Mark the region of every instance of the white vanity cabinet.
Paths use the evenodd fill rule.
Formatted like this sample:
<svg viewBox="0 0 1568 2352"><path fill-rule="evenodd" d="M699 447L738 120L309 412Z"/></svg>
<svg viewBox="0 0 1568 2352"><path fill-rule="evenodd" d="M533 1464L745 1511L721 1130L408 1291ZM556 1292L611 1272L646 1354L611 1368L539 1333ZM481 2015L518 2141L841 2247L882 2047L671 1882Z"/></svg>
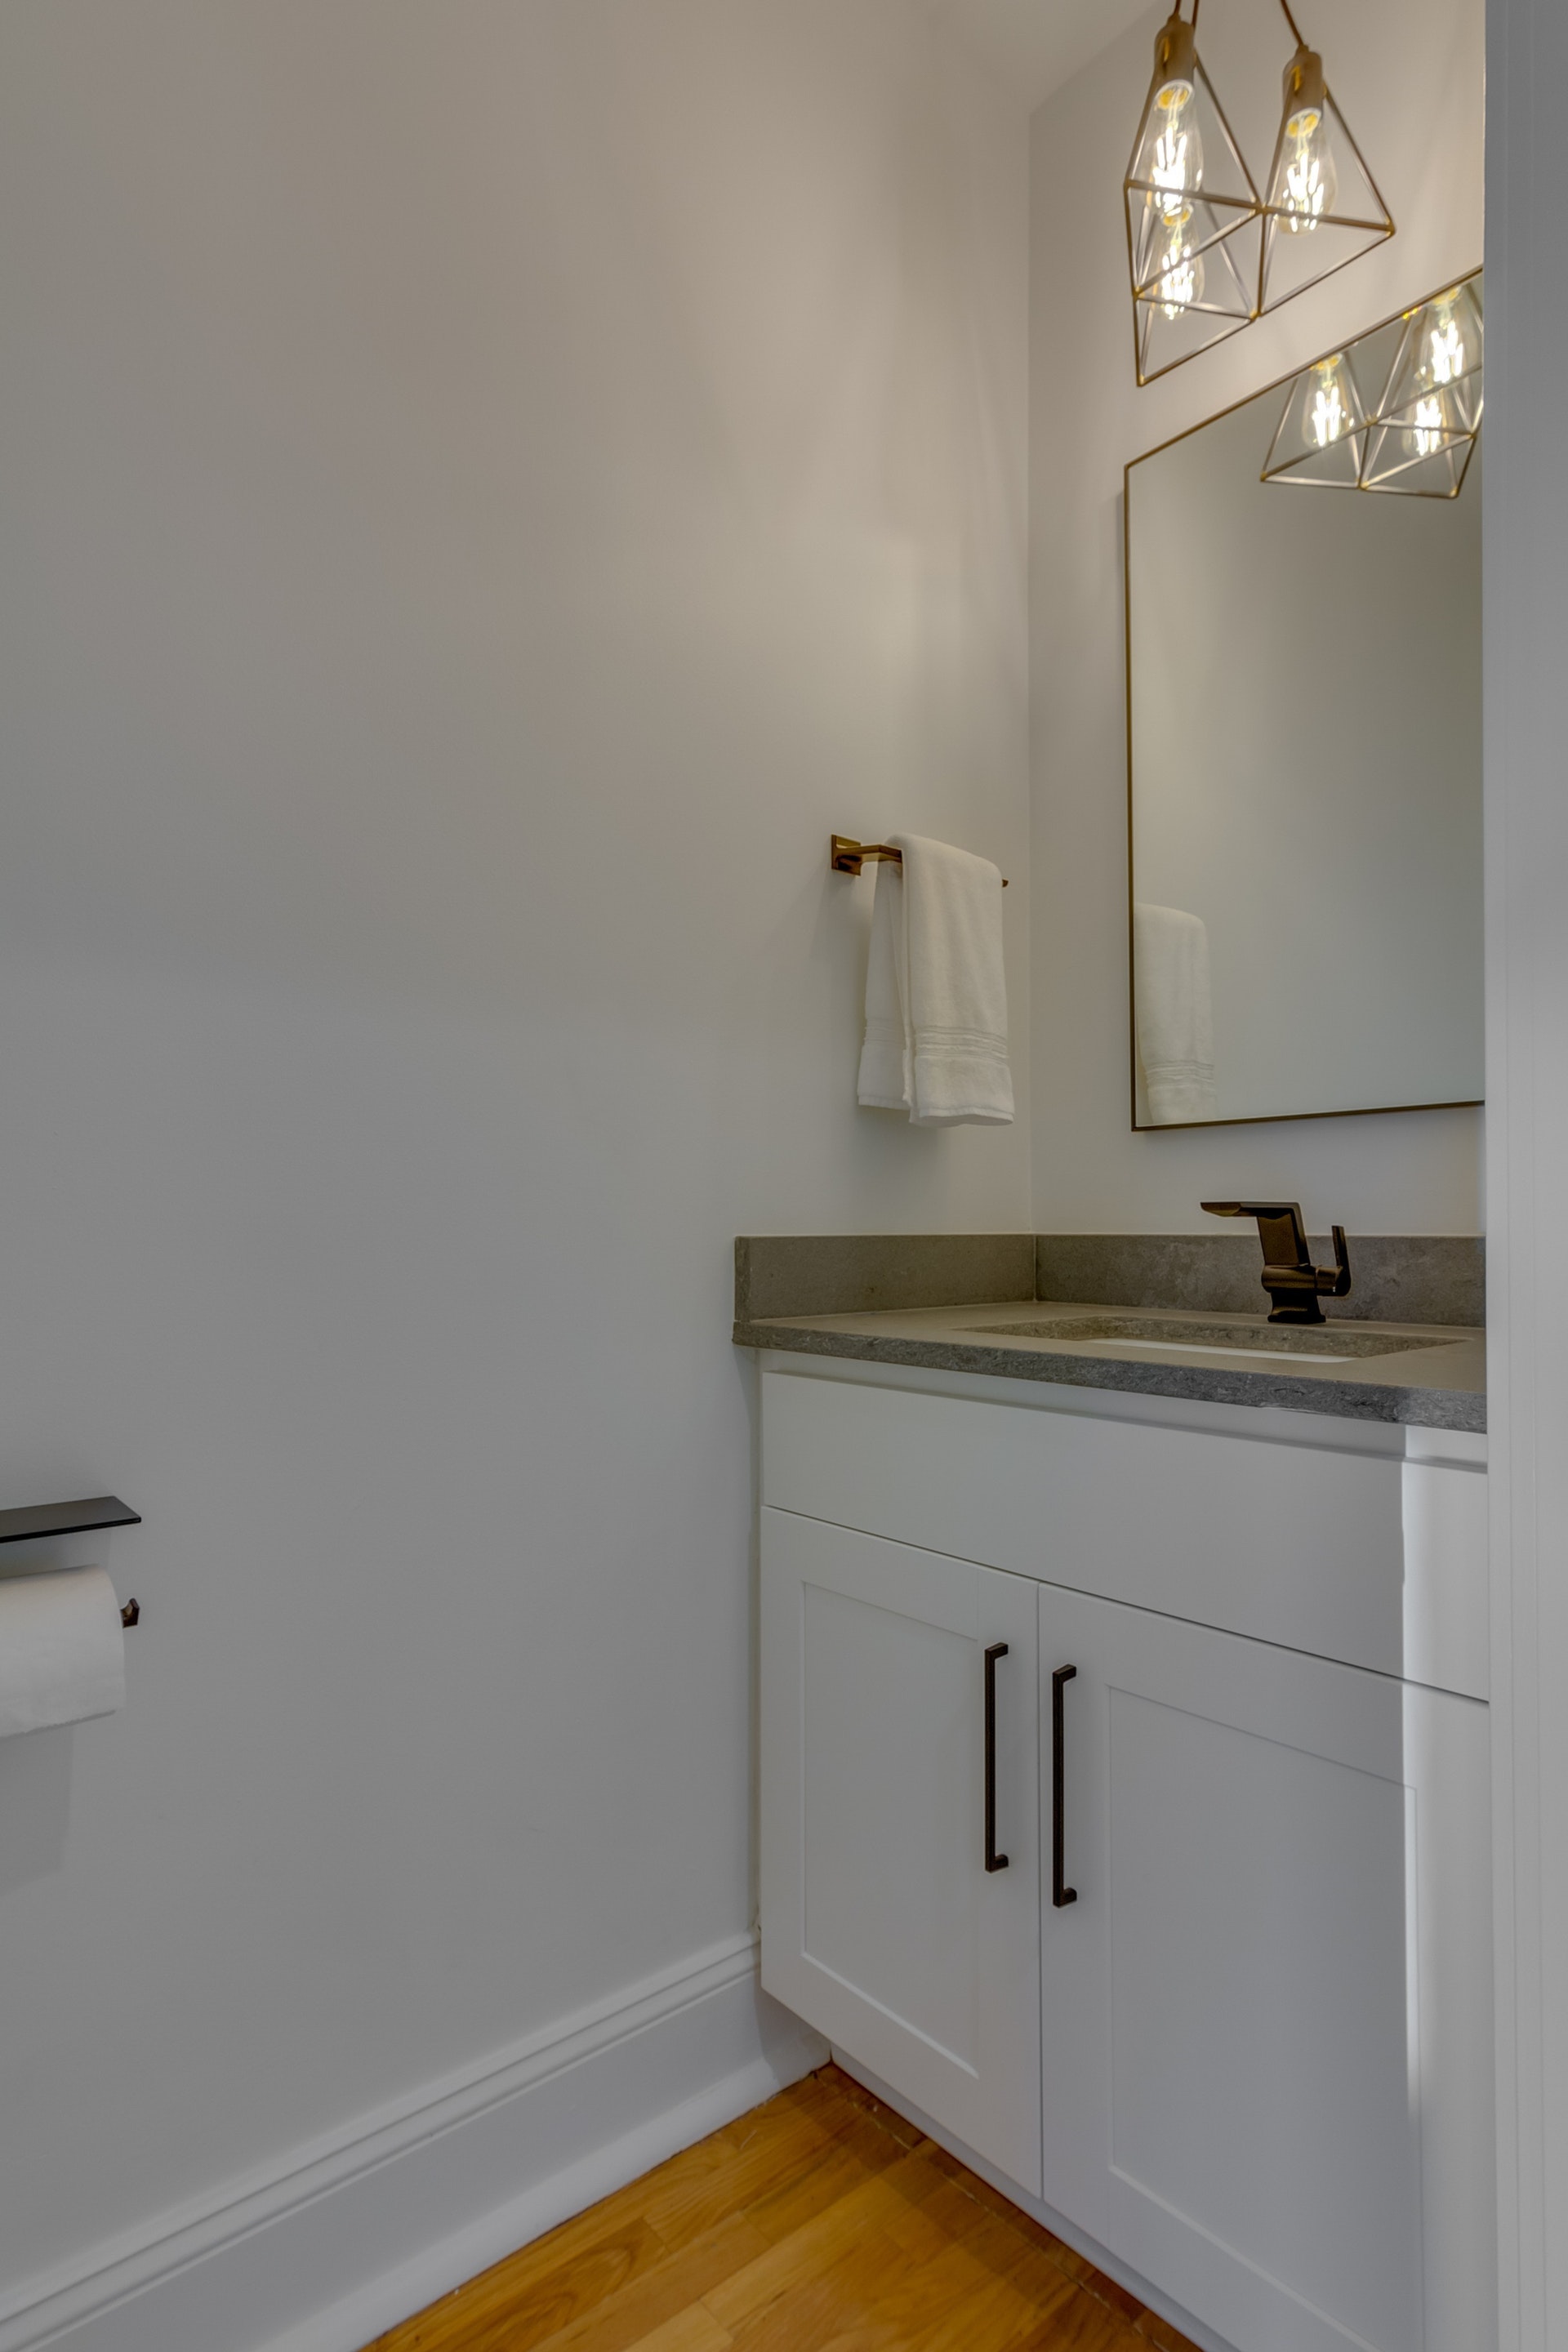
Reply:
<svg viewBox="0 0 1568 2352"><path fill-rule="evenodd" d="M762 1847L763 1983L921 2120L1016 2185L1019 2201L1240 2352L1483 2352L1495 2338L1483 1467L1478 1440L1071 1391L1015 1402L1018 1382L949 1395L928 1375L772 1360L763 1380ZM992 1669L994 1841L1008 1866L987 1871L985 1651L1005 1643Z"/></svg>
<svg viewBox="0 0 1568 2352"><path fill-rule="evenodd" d="M767 1989L1029 2190L1040 2189L1039 1843L1036 1591L1023 1579L785 1513L764 1510L762 1538L763 1777ZM986 1805L987 1713L991 1715L992 1803Z"/></svg>
<svg viewBox="0 0 1568 2352"><path fill-rule="evenodd" d="M1245 2352L1461 2352L1486 2345L1494 2321L1486 2241L1491 2205L1487 1709L1474 1701L1045 1585L1038 1603L1043 1687L1064 1664L1077 1669L1062 1688L1063 1875L1078 1899L1066 1906L1043 1908L1044 2199Z"/></svg>

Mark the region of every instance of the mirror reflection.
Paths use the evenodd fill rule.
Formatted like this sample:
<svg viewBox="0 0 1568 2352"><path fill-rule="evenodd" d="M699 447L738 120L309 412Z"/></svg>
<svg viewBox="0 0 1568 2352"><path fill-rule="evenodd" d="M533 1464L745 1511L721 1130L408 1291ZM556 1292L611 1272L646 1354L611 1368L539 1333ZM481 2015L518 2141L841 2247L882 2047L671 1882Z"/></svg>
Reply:
<svg viewBox="0 0 1568 2352"><path fill-rule="evenodd" d="M1135 1127L1143 1128L1474 1102L1483 1094L1480 609L1481 311L1479 274L1128 467L1126 507Z"/></svg>

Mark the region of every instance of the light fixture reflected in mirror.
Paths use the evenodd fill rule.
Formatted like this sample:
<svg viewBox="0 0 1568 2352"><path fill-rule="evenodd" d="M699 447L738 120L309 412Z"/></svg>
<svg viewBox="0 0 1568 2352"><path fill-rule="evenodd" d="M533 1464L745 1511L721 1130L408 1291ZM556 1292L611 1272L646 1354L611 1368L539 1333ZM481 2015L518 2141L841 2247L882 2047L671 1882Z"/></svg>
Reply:
<svg viewBox="0 0 1568 2352"><path fill-rule="evenodd" d="M1265 481L1439 498L1458 497L1479 437L1484 404L1483 319L1480 273L1475 273L1340 352L1313 362L1293 380L1262 471ZM1363 387L1368 375L1382 390L1369 400ZM1395 325L1399 331L1390 363L1389 345Z"/></svg>
<svg viewBox="0 0 1568 2352"><path fill-rule="evenodd" d="M1337 352L1313 363L1294 379L1269 450L1261 478L1352 488L1360 487L1367 419L1351 364L1345 352Z"/></svg>
<svg viewBox="0 0 1568 2352"><path fill-rule="evenodd" d="M1480 280L1478 276L1439 295L1406 316L1396 355L1368 437L1361 487L1367 489L1451 498L1458 494L1479 436L1484 404L1483 329Z"/></svg>
<svg viewBox="0 0 1568 2352"><path fill-rule="evenodd" d="M1124 182L1138 382L1144 383L1247 325L1254 315L1260 207L1258 193L1198 56L1195 39L1197 5L1191 24L1182 18L1179 4L1156 37L1153 72Z"/></svg>

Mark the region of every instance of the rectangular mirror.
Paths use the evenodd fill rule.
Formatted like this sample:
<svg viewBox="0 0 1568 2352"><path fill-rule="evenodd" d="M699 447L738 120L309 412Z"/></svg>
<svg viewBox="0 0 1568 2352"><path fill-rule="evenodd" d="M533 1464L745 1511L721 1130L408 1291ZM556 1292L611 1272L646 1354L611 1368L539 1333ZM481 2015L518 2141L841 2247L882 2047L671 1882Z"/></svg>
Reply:
<svg viewBox="0 0 1568 2352"><path fill-rule="evenodd" d="M1484 1091L1481 865L1480 281L1479 274L1127 467L1125 500L1134 1129L1235 1122L1478 1102Z"/></svg>

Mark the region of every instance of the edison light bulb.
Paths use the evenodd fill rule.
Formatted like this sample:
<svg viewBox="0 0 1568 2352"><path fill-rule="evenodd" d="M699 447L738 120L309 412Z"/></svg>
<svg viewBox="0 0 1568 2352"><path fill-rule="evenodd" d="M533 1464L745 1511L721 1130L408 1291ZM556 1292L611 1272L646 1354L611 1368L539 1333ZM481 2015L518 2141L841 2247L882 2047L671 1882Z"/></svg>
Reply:
<svg viewBox="0 0 1568 2352"><path fill-rule="evenodd" d="M1201 184L1204 158L1191 79L1171 78L1158 87L1149 110L1141 161L1142 171L1153 192L1145 196L1145 249L1151 257L1150 273L1163 316L1173 320L1202 296L1203 260L1191 253L1192 197Z"/></svg>
<svg viewBox="0 0 1568 2352"><path fill-rule="evenodd" d="M1291 233L1311 232L1323 214L1331 210L1337 189L1337 173L1322 112L1305 107L1287 121L1282 206Z"/></svg>
<svg viewBox="0 0 1568 2352"><path fill-rule="evenodd" d="M1413 386L1415 396L1414 415L1404 430L1404 445L1408 455L1423 457L1434 455L1453 436L1455 426L1448 387L1457 383L1466 372L1466 352L1463 325L1457 312L1459 289L1452 289L1428 306L1427 318L1424 320Z"/></svg>
<svg viewBox="0 0 1568 2352"><path fill-rule="evenodd" d="M1192 252L1188 234L1191 216L1190 207L1183 207L1178 214L1167 214L1163 224L1156 289L1160 310L1171 321L1201 301L1205 281L1203 255Z"/></svg>
<svg viewBox="0 0 1568 2352"><path fill-rule="evenodd" d="M1413 456L1424 457L1436 454L1443 446L1447 436L1447 421L1442 395L1428 394L1416 402L1414 422L1405 428L1403 438L1406 451Z"/></svg>
<svg viewBox="0 0 1568 2352"><path fill-rule="evenodd" d="M1437 299L1431 307L1435 316L1428 338L1428 351L1424 371L1433 384L1440 385L1457 382L1465 373L1466 355L1462 329L1454 310L1458 299L1458 289Z"/></svg>
<svg viewBox="0 0 1568 2352"><path fill-rule="evenodd" d="M1311 233L1324 215L1331 213L1337 192L1337 171L1328 121L1327 95L1321 57L1303 47L1298 49L1284 76L1285 103L1273 204L1284 225L1292 234Z"/></svg>
<svg viewBox="0 0 1568 2352"><path fill-rule="evenodd" d="M1310 445L1321 449L1334 446L1352 428L1352 417L1345 396L1342 379L1343 355L1339 354L1315 364L1312 373L1314 381L1305 412L1304 436Z"/></svg>
<svg viewBox="0 0 1568 2352"><path fill-rule="evenodd" d="M1174 320L1202 299L1204 278L1203 257L1194 251L1194 214L1204 176L1205 159L1197 101L1198 67L1193 26L1174 12L1156 37L1153 72L1127 185L1130 199L1139 188L1144 193L1134 260L1134 298L1152 301L1167 320Z"/></svg>
<svg viewBox="0 0 1568 2352"><path fill-rule="evenodd" d="M1186 79L1171 79L1157 92L1151 124L1153 141L1148 174L1159 194L1152 200L1168 220L1187 209L1184 200L1201 187L1204 164L1202 140L1194 102L1194 85Z"/></svg>
<svg viewBox="0 0 1568 2352"><path fill-rule="evenodd" d="M1193 83L1172 79L1159 89L1151 110L1147 161L1148 175L1157 192L1146 197L1147 233L1155 265L1159 307L1167 320L1174 320L1201 298L1204 281L1203 257L1191 252L1192 195L1202 183L1203 144L1192 102Z"/></svg>

